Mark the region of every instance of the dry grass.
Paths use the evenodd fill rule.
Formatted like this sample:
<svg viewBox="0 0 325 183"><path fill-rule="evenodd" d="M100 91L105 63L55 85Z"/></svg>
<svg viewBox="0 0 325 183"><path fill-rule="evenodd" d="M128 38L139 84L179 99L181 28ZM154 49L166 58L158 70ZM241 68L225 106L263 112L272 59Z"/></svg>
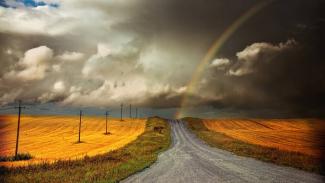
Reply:
<svg viewBox="0 0 325 183"><path fill-rule="evenodd" d="M323 166L324 160L320 152L323 152L322 148L324 133L319 133L323 129L322 122L317 120L299 122L299 120L295 120L298 124L294 126L294 122L284 122L280 120L267 120L268 122L246 120L242 123L238 120L204 120L196 118L186 118L183 120L187 121L188 127L200 138L205 141L210 145L216 147L232 152L238 155L252 157L263 161L270 162L280 165L290 166L308 171L325 174L325 170ZM306 126L310 122L311 128L314 126L317 130L308 131ZM304 139L299 136L301 133L305 134ZM299 129L304 129L302 133ZM285 147L286 143L289 148ZM279 128L279 131L274 129ZM297 143L292 143L293 140ZM256 124L256 122L260 123L262 124ZM273 128L276 132L272 131ZM310 145L307 144L311 141Z"/></svg>
<svg viewBox="0 0 325 183"><path fill-rule="evenodd" d="M78 133L79 117L65 116L23 116L21 120L19 152L24 153L29 153L33 156L32 160L15 162L1 162L0 165L12 166L24 165L32 163L39 163L44 161L51 162L58 160L83 158L85 155L92 156L105 153L122 147L134 140L145 131L145 119L139 120L127 119L121 122L116 119L109 119L108 124L108 131L112 134L108 135L105 135L105 119L98 117L82 117L81 139L82 143L77 143L78 137ZM14 154L16 136L17 120L17 116L1 116L0 125L0 156L10 156Z"/></svg>
<svg viewBox="0 0 325 183"><path fill-rule="evenodd" d="M170 127L165 120L158 118L149 118L146 124L145 131L133 141L123 147L101 155L97 155L93 157L85 157L84 159L76 160L59 161L51 164L48 163L36 164L28 166L18 167L0 167L0 182L47 182L45 183L67 182L71 183L78 182L116 182L128 176L149 166L156 161L159 152L166 150L170 144ZM158 128L161 130L154 130Z"/></svg>
<svg viewBox="0 0 325 183"><path fill-rule="evenodd" d="M320 120L296 119L270 119L266 120L260 119L222 119L220 120L204 120L203 122L206 127L210 130L217 132L222 133L233 138L249 143L268 147L277 148L281 150L289 151L293 151L315 156L320 156L325 149L320 149L319 146L323 140L322 138L317 138L315 129L321 129L325 122Z"/></svg>

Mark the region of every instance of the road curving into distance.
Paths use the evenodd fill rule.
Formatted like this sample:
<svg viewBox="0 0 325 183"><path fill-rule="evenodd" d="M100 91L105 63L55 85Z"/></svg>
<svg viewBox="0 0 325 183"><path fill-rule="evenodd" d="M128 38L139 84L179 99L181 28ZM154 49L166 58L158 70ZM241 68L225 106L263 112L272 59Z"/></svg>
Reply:
<svg viewBox="0 0 325 183"><path fill-rule="evenodd" d="M171 148L159 155L158 161L148 168L122 181L126 183L136 182L147 183L152 182L156 183L161 182L161 183L172 182L174 183L179 182L187 183L194 182L216 182L221 183L225 182L230 183L236 182L241 183L279 182L284 183L290 182L313 183L320 183L324 181L324 177L319 175L303 171L289 167L280 166L269 163L262 162L251 158L238 156L226 151L216 148L210 147L196 137L186 128L184 123L178 120L170 120L172 131L173 144Z"/></svg>

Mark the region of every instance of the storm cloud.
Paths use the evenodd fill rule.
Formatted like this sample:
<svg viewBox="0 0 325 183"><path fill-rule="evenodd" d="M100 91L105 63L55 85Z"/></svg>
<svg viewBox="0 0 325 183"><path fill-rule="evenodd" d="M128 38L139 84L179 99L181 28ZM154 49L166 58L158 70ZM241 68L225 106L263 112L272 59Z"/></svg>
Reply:
<svg viewBox="0 0 325 183"><path fill-rule="evenodd" d="M5 0L0 2L0 103L4 105L18 99L43 103L56 102L64 105L105 107L118 105L122 103L131 103L138 106L164 108L179 107L193 73L211 45L230 25L259 1L225 0L210 0L202 2L191 0L122 0L103 1L69 0L42 1L42 5L28 5L20 1ZM242 25L224 45L205 70L194 93L190 96L190 105L197 107L208 105L218 108L253 109L269 109L275 111L289 110L289 113L314 116L324 114L324 96L325 88L324 77L325 69L323 50L324 17L321 13L322 1L311 2L290 0L288 1L274 1Z"/></svg>

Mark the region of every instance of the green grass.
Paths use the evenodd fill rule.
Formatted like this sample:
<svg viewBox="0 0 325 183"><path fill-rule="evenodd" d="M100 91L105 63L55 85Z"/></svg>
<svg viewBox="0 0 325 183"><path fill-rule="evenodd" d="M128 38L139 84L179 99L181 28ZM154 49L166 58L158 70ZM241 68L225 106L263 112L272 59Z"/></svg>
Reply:
<svg viewBox="0 0 325 183"><path fill-rule="evenodd" d="M271 148L253 144L250 144L228 136L224 134L213 131L208 130L203 123L201 119L195 118L184 118L183 120L187 122L187 126L201 139L211 146L226 150L234 153L241 156L245 156L250 157L264 161L274 163L280 165L289 166L308 171L320 174L325 175L325 170L322 164L323 160L319 158L297 152L284 151L276 148Z"/></svg>
<svg viewBox="0 0 325 183"><path fill-rule="evenodd" d="M98 155L94 157L90 157L86 156L83 160L60 161L50 164L46 163L24 167L9 168L1 167L0 172L0 182L79 182L117 182L149 166L156 161L159 153L167 149L171 143L170 134L170 127L164 119L154 117L147 120L145 132L134 141L122 148L114 151L109 152L103 155Z"/></svg>
<svg viewBox="0 0 325 183"><path fill-rule="evenodd" d="M17 156L0 156L0 162L13 161L28 160L33 158L31 154L27 153L18 153Z"/></svg>

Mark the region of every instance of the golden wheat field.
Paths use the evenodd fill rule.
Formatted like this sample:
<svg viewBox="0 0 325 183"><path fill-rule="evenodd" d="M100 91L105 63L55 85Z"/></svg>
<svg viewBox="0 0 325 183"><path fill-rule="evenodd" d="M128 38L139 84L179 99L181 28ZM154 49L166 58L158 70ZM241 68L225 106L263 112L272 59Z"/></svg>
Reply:
<svg viewBox="0 0 325 183"><path fill-rule="evenodd" d="M322 143L324 136L319 134L324 134L325 130L324 123L325 125L325 121L313 119L314 120L300 119L270 119L266 120L260 119L247 119L243 120L235 119L222 119L218 120L205 120L204 125L210 130L223 133L233 138L241 140L245 142L269 147L274 147L282 150L299 152L310 155L317 156L325 150L320 148L319 144L323 144Z"/></svg>
<svg viewBox="0 0 325 183"><path fill-rule="evenodd" d="M23 116L21 120L19 148L19 153L30 153L34 158L28 161L14 162L1 162L0 165L12 166L25 164L44 162L52 162L61 159L76 159L84 157L86 155L91 156L104 153L113 150L117 149L136 139L139 135L143 133L145 128L145 119L126 119L122 121L115 119L108 119L108 130L111 134L105 136L105 118L95 117L82 117L81 138L81 143L77 143L78 137L79 117L61 116ZM0 125L0 156L7 156L14 155L16 137L17 121L17 116L1 116Z"/></svg>

